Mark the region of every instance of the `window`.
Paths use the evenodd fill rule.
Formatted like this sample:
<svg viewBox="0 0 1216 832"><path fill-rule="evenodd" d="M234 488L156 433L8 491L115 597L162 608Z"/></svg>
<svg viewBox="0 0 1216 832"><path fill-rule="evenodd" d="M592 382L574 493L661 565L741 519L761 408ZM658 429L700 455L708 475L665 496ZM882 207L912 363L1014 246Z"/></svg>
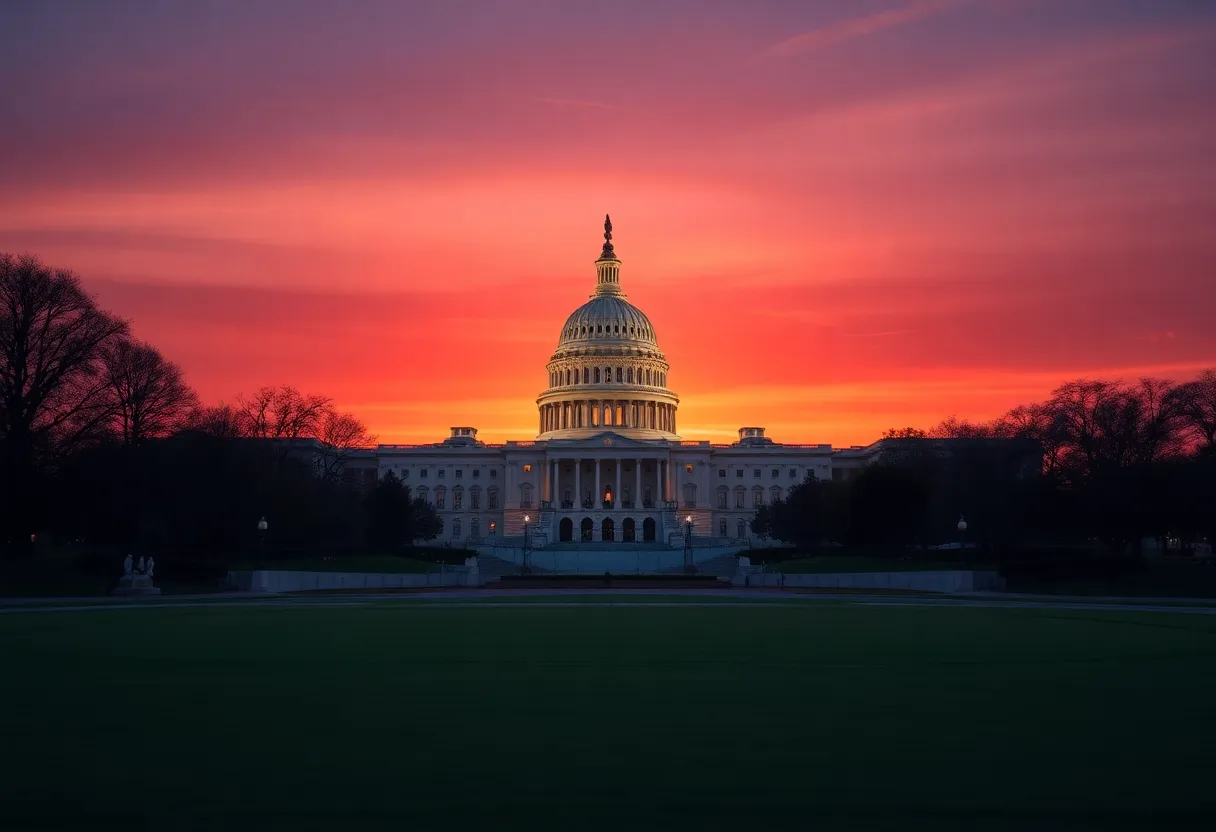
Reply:
<svg viewBox="0 0 1216 832"><path fill-rule="evenodd" d="M455 472L455 478L462 478L463 473L463 469L457 469Z"/></svg>
<svg viewBox="0 0 1216 832"><path fill-rule="evenodd" d="M794 479L797 477L797 473L796 469L792 468L790 469L789 470L789 478Z"/></svg>
<svg viewBox="0 0 1216 832"><path fill-rule="evenodd" d="M423 468L420 472L420 477L423 478L427 478L428 476L428 469Z"/></svg>
<svg viewBox="0 0 1216 832"><path fill-rule="evenodd" d="M589 375L589 368L583 368L583 383L586 384L590 382Z"/></svg>
<svg viewBox="0 0 1216 832"><path fill-rule="evenodd" d="M452 521L452 538L460 538L461 534L461 522L458 518Z"/></svg>
<svg viewBox="0 0 1216 832"><path fill-rule="evenodd" d="M691 464L686 464L686 472L689 473L693 473L694 466Z"/></svg>
<svg viewBox="0 0 1216 832"><path fill-rule="evenodd" d="M728 492L724 487L718 490L718 508L724 510L728 508Z"/></svg>
<svg viewBox="0 0 1216 832"><path fill-rule="evenodd" d="M634 368L630 367L627 372L627 379L628 383L632 384L634 380Z"/></svg>
<svg viewBox="0 0 1216 832"><path fill-rule="evenodd" d="M470 505L471 509L476 510L480 508L480 492L477 488L470 491Z"/></svg>
<svg viewBox="0 0 1216 832"><path fill-rule="evenodd" d="M470 525L470 536L475 539L479 537L479 522L478 518L472 518Z"/></svg>
<svg viewBox="0 0 1216 832"><path fill-rule="evenodd" d="M523 469L524 473L530 473L532 470L532 466L529 464L524 464Z"/></svg>
<svg viewBox="0 0 1216 832"><path fill-rule="evenodd" d="M528 483L525 483L520 486L520 492L521 496L520 505L521 508L532 508L532 485Z"/></svg>
<svg viewBox="0 0 1216 832"><path fill-rule="evenodd" d="M463 492L464 491L459 487L453 490L453 510L462 510Z"/></svg>
<svg viewBox="0 0 1216 832"><path fill-rule="evenodd" d="M779 476L779 469L775 468L771 470L771 477L776 480Z"/></svg>
<svg viewBox="0 0 1216 832"><path fill-rule="evenodd" d="M445 476L446 471L443 469L439 469L437 472L437 478L443 479Z"/></svg>
<svg viewBox="0 0 1216 832"><path fill-rule="evenodd" d="M757 479L761 477L761 469L757 468L755 468L753 473L753 477Z"/></svg>
<svg viewBox="0 0 1216 832"><path fill-rule="evenodd" d="M498 508L498 490L492 487L488 492L488 509L495 510Z"/></svg>
<svg viewBox="0 0 1216 832"><path fill-rule="evenodd" d="M435 505L437 509L446 509L446 491L442 488L437 488L435 492Z"/></svg>
<svg viewBox="0 0 1216 832"><path fill-rule="evenodd" d="M721 519L719 525L719 536L725 538L728 534L728 527L726 519Z"/></svg>
<svg viewBox="0 0 1216 832"><path fill-rule="evenodd" d="M489 473L490 473L490 478L492 479L496 479L497 477L497 470L495 469L491 469Z"/></svg>
<svg viewBox="0 0 1216 832"><path fill-rule="evenodd" d="M428 491L426 487L420 487L417 492L417 497L425 502L429 502L429 495Z"/></svg>
<svg viewBox="0 0 1216 832"><path fill-rule="evenodd" d="M618 367L616 370L616 379L617 383L623 383L623 368Z"/></svg>
<svg viewBox="0 0 1216 832"><path fill-rule="evenodd" d="M490 522L488 531L490 536L496 536L496 522Z"/></svg>
<svg viewBox="0 0 1216 832"><path fill-rule="evenodd" d="M594 382L598 384L600 381L600 370L597 366L594 370Z"/></svg>
<svg viewBox="0 0 1216 832"><path fill-rule="evenodd" d="M741 478L744 476L744 472L742 468L736 470L736 476L737 478Z"/></svg>
<svg viewBox="0 0 1216 832"><path fill-rule="evenodd" d="M718 474L719 478L724 478L727 476L727 472L725 468L721 468L718 470Z"/></svg>
<svg viewBox="0 0 1216 832"><path fill-rule="evenodd" d="M770 489L770 502L775 503L781 499L781 487L775 486Z"/></svg>
<svg viewBox="0 0 1216 832"><path fill-rule="evenodd" d="M696 484L689 483L684 485L684 492L685 506L689 508L694 508L696 505Z"/></svg>
<svg viewBox="0 0 1216 832"><path fill-rule="evenodd" d="M407 479L409 475L409 469L404 469L402 472L402 479Z"/></svg>
<svg viewBox="0 0 1216 832"><path fill-rule="evenodd" d="M741 539L746 537L746 522L743 520L739 520L737 523L737 538Z"/></svg>
<svg viewBox="0 0 1216 832"><path fill-rule="evenodd" d="M742 488L736 489L736 508L741 509L745 508L745 492Z"/></svg>
<svg viewBox="0 0 1216 832"><path fill-rule="evenodd" d="M481 473L480 469L473 469L472 474L473 478L480 478L480 473Z"/></svg>
<svg viewBox="0 0 1216 832"><path fill-rule="evenodd" d="M758 508L764 504L764 493L762 488L758 487L753 490L753 499L754 507Z"/></svg>

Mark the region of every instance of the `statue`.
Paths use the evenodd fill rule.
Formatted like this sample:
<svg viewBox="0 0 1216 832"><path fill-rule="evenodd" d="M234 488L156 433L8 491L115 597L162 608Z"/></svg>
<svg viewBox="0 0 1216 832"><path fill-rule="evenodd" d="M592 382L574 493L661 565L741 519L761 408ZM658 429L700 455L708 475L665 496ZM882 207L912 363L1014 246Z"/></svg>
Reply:
<svg viewBox="0 0 1216 832"><path fill-rule="evenodd" d="M152 556L148 556L145 565L145 569L144 573L150 580L153 576L154 566L154 560Z"/></svg>
<svg viewBox="0 0 1216 832"><path fill-rule="evenodd" d="M145 559L142 555L138 562L136 569L137 573L141 575L145 573Z"/></svg>
<svg viewBox="0 0 1216 832"><path fill-rule="evenodd" d="M128 575L132 574L133 564L133 560L131 554L128 553L124 559L123 564L123 569L124 575Z"/></svg>

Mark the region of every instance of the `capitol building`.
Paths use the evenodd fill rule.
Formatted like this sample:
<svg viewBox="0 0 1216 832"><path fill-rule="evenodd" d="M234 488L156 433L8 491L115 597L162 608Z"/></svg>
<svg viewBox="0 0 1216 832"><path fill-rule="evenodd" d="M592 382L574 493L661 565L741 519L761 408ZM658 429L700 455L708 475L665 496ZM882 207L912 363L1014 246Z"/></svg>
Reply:
<svg viewBox="0 0 1216 832"><path fill-rule="evenodd" d="M492 545L521 537L527 522L532 546L566 547L643 544L656 548L681 545L688 523L697 539L718 539L725 545L747 543L756 507L777 499L812 473L819 479L841 478L868 460L867 448L834 451L830 445L780 444L766 437L764 427L742 427L734 444L684 440L679 435L679 397L671 385L671 369L651 320L628 300L621 281L621 262L613 248L611 220L606 218L603 247L595 264L595 290L561 325L556 346L545 368L546 387L537 398L537 437L491 445L478 440L475 427L453 427L448 439L428 445L380 445L373 455L378 477L391 472L437 509L445 524L440 540L462 545Z"/></svg>

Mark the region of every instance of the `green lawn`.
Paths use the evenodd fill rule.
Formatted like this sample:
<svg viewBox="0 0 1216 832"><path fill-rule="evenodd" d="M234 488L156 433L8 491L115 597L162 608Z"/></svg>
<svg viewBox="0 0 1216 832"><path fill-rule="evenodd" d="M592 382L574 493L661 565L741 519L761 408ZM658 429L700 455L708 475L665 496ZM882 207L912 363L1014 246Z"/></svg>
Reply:
<svg viewBox="0 0 1216 832"><path fill-rule="evenodd" d="M0 727L7 765L0 785L6 823L82 828L125 822L157 828L337 828L389 819L395 828L761 828L774 825L800 829L847 823L894 828L1155 828L1171 820L1202 825L1216 820L1216 616L807 604L733 607L457 607L411 603L359 607L146 609L0 614L0 665L4 670Z"/></svg>

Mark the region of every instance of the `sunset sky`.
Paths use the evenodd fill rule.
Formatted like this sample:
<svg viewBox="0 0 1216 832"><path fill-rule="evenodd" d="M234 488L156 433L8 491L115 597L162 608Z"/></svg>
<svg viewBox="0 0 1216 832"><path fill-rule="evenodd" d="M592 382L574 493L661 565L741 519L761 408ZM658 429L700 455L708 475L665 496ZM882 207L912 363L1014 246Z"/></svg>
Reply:
<svg viewBox="0 0 1216 832"><path fill-rule="evenodd" d="M489 442L536 435L536 398L564 318L592 292L604 213L612 213L624 291L650 318L671 364L684 438L728 441L741 424L763 424L777 441L866 444L888 427L994 416L1075 376L1184 376L1216 363L1216 9L1210 0L664 0L77 2L47 0L0 7L0 252L29 253L78 273L100 301L181 366L206 402L220 402L269 383L330 395L386 442L437 441L451 425L475 425Z"/></svg>

